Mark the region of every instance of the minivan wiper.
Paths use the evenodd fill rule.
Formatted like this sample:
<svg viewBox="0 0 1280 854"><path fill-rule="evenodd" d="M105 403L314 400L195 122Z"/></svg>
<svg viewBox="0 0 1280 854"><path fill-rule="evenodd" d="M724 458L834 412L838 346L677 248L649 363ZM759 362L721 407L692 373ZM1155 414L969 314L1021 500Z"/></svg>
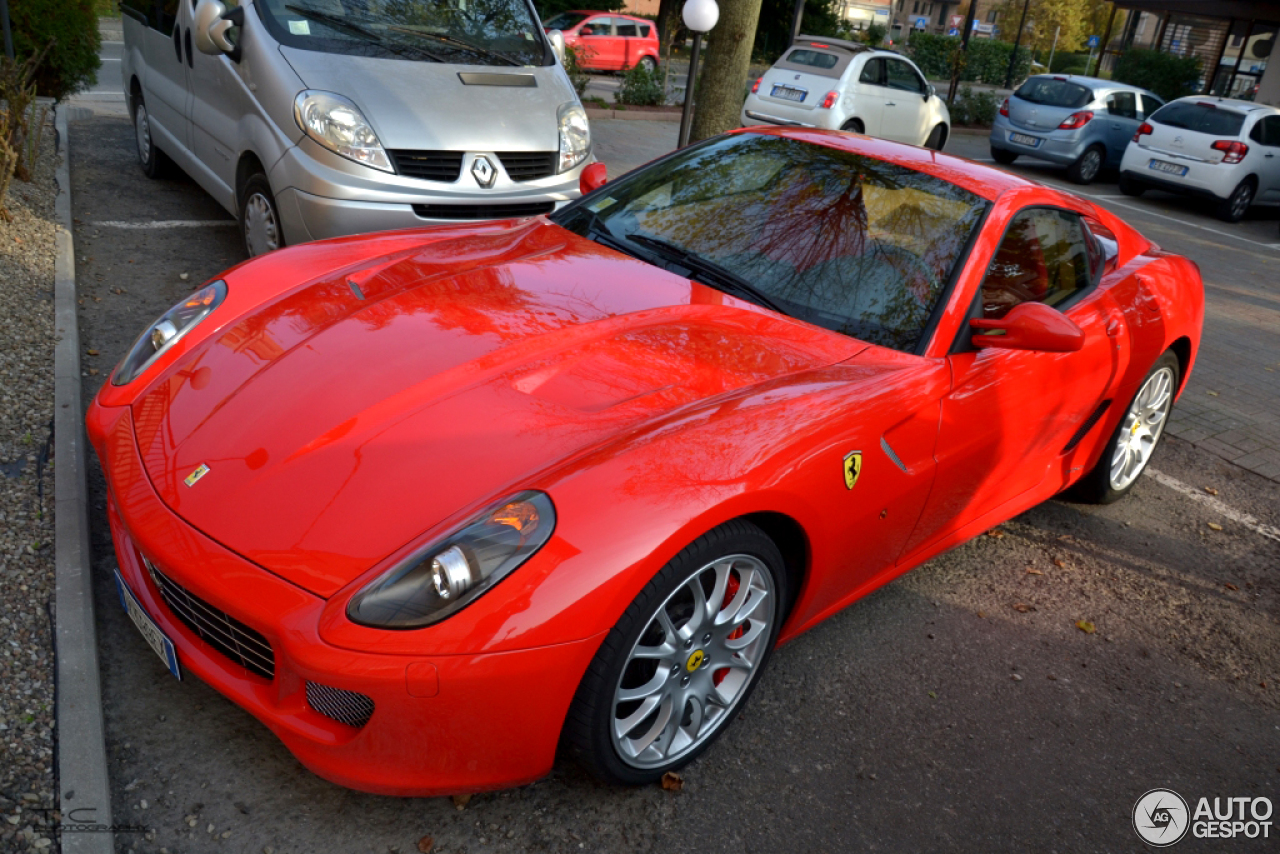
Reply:
<svg viewBox="0 0 1280 854"><path fill-rule="evenodd" d="M512 57L471 43L454 37L398 26L388 26L387 30L433 39L442 43L452 45L472 52L482 56L493 58L514 66L521 66L525 64Z"/></svg>
<svg viewBox="0 0 1280 854"><path fill-rule="evenodd" d="M377 34L342 17L300 6L290 4L283 7L287 10L293 12L306 18L320 22L334 29L340 30L372 42L379 43L383 41Z"/></svg>
<svg viewBox="0 0 1280 854"><path fill-rule="evenodd" d="M627 240L657 251L663 258L685 268L708 284L727 292L731 292L779 313L790 316L788 312L777 304L773 299L738 275L711 261L660 238L634 233L625 236Z"/></svg>

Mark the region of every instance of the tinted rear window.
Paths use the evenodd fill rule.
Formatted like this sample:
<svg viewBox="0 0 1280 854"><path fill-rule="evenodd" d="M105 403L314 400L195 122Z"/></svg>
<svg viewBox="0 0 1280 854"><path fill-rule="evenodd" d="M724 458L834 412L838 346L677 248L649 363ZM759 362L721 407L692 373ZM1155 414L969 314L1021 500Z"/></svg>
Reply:
<svg viewBox="0 0 1280 854"><path fill-rule="evenodd" d="M1176 102L1164 106L1151 117L1151 121L1170 126L1218 136L1237 136L1241 131L1245 115L1201 102Z"/></svg>
<svg viewBox="0 0 1280 854"><path fill-rule="evenodd" d="M803 65L825 70L833 68L838 60L835 55L808 49L795 49L786 57L786 61L799 65Z"/></svg>
<svg viewBox="0 0 1280 854"><path fill-rule="evenodd" d="M1032 78L1027 81L1015 92L1015 96L1028 102L1050 106L1075 109L1087 105L1093 98L1093 94L1089 89L1069 81L1052 78Z"/></svg>

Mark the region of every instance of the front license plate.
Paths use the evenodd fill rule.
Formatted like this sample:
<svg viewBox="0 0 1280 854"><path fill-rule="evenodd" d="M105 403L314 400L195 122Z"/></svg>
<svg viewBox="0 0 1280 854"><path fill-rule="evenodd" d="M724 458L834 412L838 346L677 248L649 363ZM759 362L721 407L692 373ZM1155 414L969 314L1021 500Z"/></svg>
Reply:
<svg viewBox="0 0 1280 854"><path fill-rule="evenodd" d="M1042 139L1035 137L1017 133L1010 133L1010 140L1016 143L1033 147L1037 147L1041 144Z"/></svg>
<svg viewBox="0 0 1280 854"><path fill-rule="evenodd" d="M771 91L771 96L775 98L796 102L803 102L807 96L807 90L800 89L787 86L775 85Z"/></svg>
<svg viewBox="0 0 1280 854"><path fill-rule="evenodd" d="M122 603L127 613L146 641L164 663L175 678L181 679L181 671L174 645L143 609L117 569L115 575L118 589Z"/></svg>
<svg viewBox="0 0 1280 854"><path fill-rule="evenodd" d="M1153 170L1178 176L1185 176L1188 170L1188 167L1175 164L1155 159L1149 160L1149 168Z"/></svg>

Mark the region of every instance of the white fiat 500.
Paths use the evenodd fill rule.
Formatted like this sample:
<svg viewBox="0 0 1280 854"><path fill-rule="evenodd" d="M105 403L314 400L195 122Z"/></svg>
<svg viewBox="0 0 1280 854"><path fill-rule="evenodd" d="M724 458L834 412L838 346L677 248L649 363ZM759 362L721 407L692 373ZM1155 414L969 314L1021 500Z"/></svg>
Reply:
<svg viewBox="0 0 1280 854"><path fill-rule="evenodd" d="M1194 95L1168 103L1143 122L1126 148L1120 169L1120 191L1134 196L1152 188L1203 196L1215 200L1215 215L1226 222L1238 222L1252 204L1280 205L1280 109L1245 101Z"/></svg>
<svg viewBox="0 0 1280 854"><path fill-rule="evenodd" d="M740 119L744 126L771 124L844 130L941 150L949 136L950 112L915 64L893 51L879 50L863 44L811 36L801 36L765 74L755 81L743 107Z"/></svg>

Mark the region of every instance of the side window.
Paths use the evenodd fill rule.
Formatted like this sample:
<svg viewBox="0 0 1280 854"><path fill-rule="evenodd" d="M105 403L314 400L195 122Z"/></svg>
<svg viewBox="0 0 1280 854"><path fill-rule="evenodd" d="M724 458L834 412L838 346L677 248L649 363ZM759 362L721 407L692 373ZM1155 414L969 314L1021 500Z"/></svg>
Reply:
<svg viewBox="0 0 1280 854"><path fill-rule="evenodd" d="M584 29L589 28L591 36L610 36L613 34L612 29L612 19L607 17L601 17L588 20L584 26Z"/></svg>
<svg viewBox="0 0 1280 854"><path fill-rule="evenodd" d="M639 37L637 24L633 21L625 19L615 19L616 27L616 35L622 37Z"/></svg>
<svg viewBox="0 0 1280 854"><path fill-rule="evenodd" d="M882 58L874 58L866 61L859 77L859 82L874 85L884 85L884 70L885 60Z"/></svg>
<svg viewBox="0 0 1280 854"><path fill-rule="evenodd" d="M1114 92L1108 96L1106 101L1109 114L1120 117L1137 120L1137 98L1134 92Z"/></svg>
<svg viewBox="0 0 1280 854"><path fill-rule="evenodd" d="M152 0L121 0L120 7L122 13L145 23L150 24L152 19L153 5Z"/></svg>
<svg viewBox="0 0 1280 854"><path fill-rule="evenodd" d="M640 36L646 39L650 37L651 31L651 26L646 24L639 24Z"/></svg>
<svg viewBox="0 0 1280 854"><path fill-rule="evenodd" d="M1015 306L1024 302L1039 301L1055 307L1063 304L1090 287L1096 256L1092 259L1085 231L1077 215L1054 208L1032 208L1019 213L1010 224L988 270L981 289L982 317L999 319Z"/></svg>
<svg viewBox="0 0 1280 854"><path fill-rule="evenodd" d="M1163 106L1163 102L1151 96L1143 94L1141 98L1143 118L1150 117L1156 111Z"/></svg>
<svg viewBox="0 0 1280 854"><path fill-rule="evenodd" d="M1262 145L1272 147L1280 147L1280 116L1269 116L1263 118L1255 125L1250 134L1250 138Z"/></svg>
<svg viewBox="0 0 1280 854"><path fill-rule="evenodd" d="M153 26L166 36L171 36L175 27L180 5L178 0L160 0L157 10L158 19Z"/></svg>
<svg viewBox="0 0 1280 854"><path fill-rule="evenodd" d="M897 60L886 60L887 84L889 88L922 94L925 90L923 82L911 66L904 62Z"/></svg>

